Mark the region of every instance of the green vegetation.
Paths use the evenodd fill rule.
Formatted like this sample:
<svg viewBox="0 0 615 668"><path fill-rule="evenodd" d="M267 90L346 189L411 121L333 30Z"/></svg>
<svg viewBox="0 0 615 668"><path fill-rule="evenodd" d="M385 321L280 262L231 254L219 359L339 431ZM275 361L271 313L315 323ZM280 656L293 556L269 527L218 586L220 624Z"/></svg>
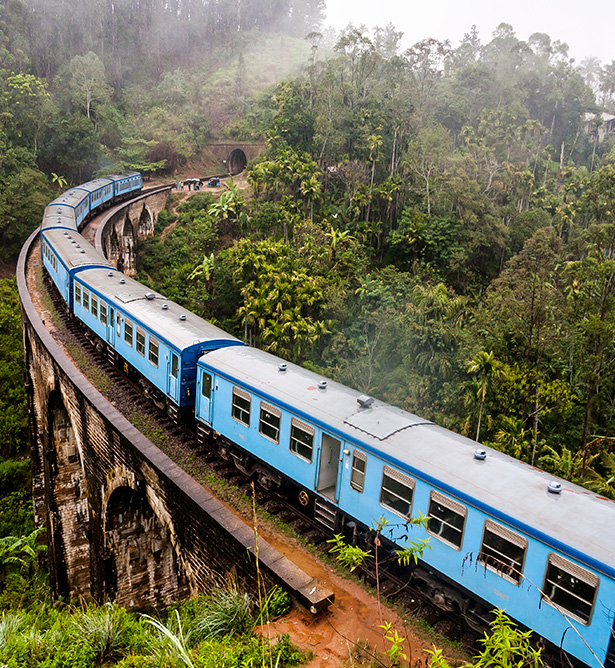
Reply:
<svg viewBox="0 0 615 668"><path fill-rule="evenodd" d="M275 665L281 668L290 668L306 661L310 657L293 646L287 634L269 639L254 632L253 606L246 595L232 589L215 591L210 597L199 597L178 605L159 616L154 617L119 608L113 605L53 607L47 604L37 609L4 611L0 618L0 662L9 668L20 668L25 666L46 668L108 666L126 667L131 666L214 668L223 665L232 668ZM222 625L220 611L238 607L245 613L241 618L227 615ZM203 631L214 628L216 633Z"/></svg>

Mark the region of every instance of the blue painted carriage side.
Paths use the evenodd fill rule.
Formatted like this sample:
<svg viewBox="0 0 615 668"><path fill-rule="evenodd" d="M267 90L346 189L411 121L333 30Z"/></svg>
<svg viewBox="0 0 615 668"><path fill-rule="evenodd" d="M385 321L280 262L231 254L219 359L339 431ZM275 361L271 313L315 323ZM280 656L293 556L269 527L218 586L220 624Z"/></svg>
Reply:
<svg viewBox="0 0 615 668"><path fill-rule="evenodd" d="M253 397L250 406L250 425L247 426L233 418L231 414L233 387L240 387L233 380L214 376L212 388L212 428L246 449L265 462L275 462L275 469L311 490L314 486L316 446L313 451L313 457L311 462L292 453L289 448L291 425L291 418L297 414L287 410L282 411L279 442L275 443L261 434L259 428L260 404L264 398L252 393ZM197 377L197 400L196 413L203 412L202 389L202 370ZM319 443L321 430L317 430L313 441ZM272 405L277 406L274 402L268 402Z"/></svg>
<svg viewBox="0 0 615 668"><path fill-rule="evenodd" d="M411 476L425 482L435 489L441 491L458 500L462 503L480 510L488 515L509 525L514 529L534 538L561 553L598 572L605 574L611 578L615 578L615 567L592 558L578 550L574 549L527 524L505 513L482 502L447 484L428 475L400 460L392 456L387 458L388 463ZM349 435L316 419L288 403L276 399L263 392L261 394L265 400L273 405L293 413L303 420L347 443L355 446L362 451L381 458L381 452L357 438ZM230 381L247 391L252 393L256 392L253 387L208 365L206 357L199 359L199 366L211 374ZM471 459L470 465L481 465L483 464ZM198 412L196 418L206 421ZM419 425L408 429L420 429Z"/></svg>
<svg viewBox="0 0 615 668"><path fill-rule="evenodd" d="M194 390L196 383L196 369L198 357L205 351L242 343L226 339L202 341L188 347L180 348L145 324L131 312L130 308L91 286L86 280L77 280L82 290L88 290L88 309L83 307L83 295L80 304L76 302L74 287L71 291L72 309L77 318L115 349L118 354L164 394L181 407L192 407L194 403ZM169 376L171 372L171 356L174 352L179 358L178 374L179 383L178 391L171 391ZM100 320L100 303L106 304L108 314L114 313L114 333L111 337L108 328ZM137 348L137 335L139 330L144 334L143 355ZM132 324L132 345L126 342L126 321ZM157 364L151 359L152 341L158 344ZM96 297L98 306L96 317L92 312L92 294ZM89 266L84 268L109 268Z"/></svg>
<svg viewBox="0 0 615 668"><path fill-rule="evenodd" d="M143 183L141 174L137 173L130 173L132 174L114 175L110 175L106 177L114 182L114 197L119 197L142 188Z"/></svg>
<svg viewBox="0 0 615 668"><path fill-rule="evenodd" d="M220 373L207 366L205 357L199 361L196 414L203 421L202 374L205 369L213 378L211 398L212 411L210 423L215 430L246 449L263 462L274 463L274 468L309 490L315 490L319 466L318 454L320 450L322 433L333 434L334 430L322 425L316 426L314 421L299 411ZM539 540L519 531L528 541L523 570L524 580L519 584L476 561L481 548L485 519L494 517L493 508L487 512L468 502L462 547L459 551L420 528L411 530L408 541L431 538L431 550L426 552L423 558L425 562L492 605L506 610L511 616L559 646L570 623L558 610L541 600L540 589L543 585L548 557L553 549ZM370 527L380 517L386 518L392 531L391 537L403 547L406 519L380 503L383 469L389 465L411 474L407 466L376 453L367 459L364 490L359 493L350 486L352 452L343 456L338 505L343 512ZM615 599L615 581L602 577L597 593L593 616L588 626L572 620L590 647L603 647L613 623L612 603ZM311 464L289 450L290 425L293 415L315 427L314 448ZM281 409L280 438L277 444L259 433L259 415L262 402ZM434 489L441 491L443 486L430 483L413 474L414 486L412 513L428 514L430 493ZM231 413L233 387L237 387L251 394L249 427L234 419ZM591 666L600 667L578 635L569 630L565 635L564 648ZM351 441L339 432L342 447L351 445ZM357 449L366 453L369 449L362 443L356 443ZM458 499L460 495L449 492L449 497Z"/></svg>

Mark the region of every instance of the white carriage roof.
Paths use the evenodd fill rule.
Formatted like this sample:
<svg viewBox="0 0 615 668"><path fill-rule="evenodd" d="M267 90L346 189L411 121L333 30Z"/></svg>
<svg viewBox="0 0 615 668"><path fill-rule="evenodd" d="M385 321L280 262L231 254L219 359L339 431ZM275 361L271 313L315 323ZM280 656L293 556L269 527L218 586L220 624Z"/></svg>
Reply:
<svg viewBox="0 0 615 668"><path fill-rule="evenodd" d="M58 204L64 204L73 207L75 207L88 196L87 193L82 190L74 188L64 193L54 200L48 205L48 208Z"/></svg>
<svg viewBox="0 0 615 668"><path fill-rule="evenodd" d="M43 231L50 244L56 249L60 256L66 263L69 269L74 269L94 265L106 267L112 267L108 260L99 252L94 248L76 231L61 229L48 229Z"/></svg>
<svg viewBox="0 0 615 668"><path fill-rule="evenodd" d="M178 349L183 350L201 344L205 346L214 344L226 346L231 345L244 345L241 341L186 309L116 270L110 271L98 269L91 269L79 274L79 278L106 298L130 317Z"/></svg>
<svg viewBox="0 0 615 668"><path fill-rule="evenodd" d="M93 192L107 185L112 185L113 181L109 178L101 178L79 185L77 189L84 190L89 192Z"/></svg>
<svg viewBox="0 0 615 668"><path fill-rule="evenodd" d="M364 444L367 450L379 451L391 464L429 481L449 494L457 493L461 501L494 510L496 515L508 517L512 525L523 531L524 526L615 568L615 502L600 497L587 490L542 471L405 411L376 400L371 403L360 393L328 379L325 389L318 388L323 377L288 362L286 371L279 370L280 359L257 349L246 347L240 349L211 351L200 358L201 363L238 381L273 403L284 404L304 414L304 419L327 425L354 442ZM558 479L563 488L560 494L549 493L548 484ZM473 458L477 447L486 450L486 458L481 461Z"/></svg>
<svg viewBox="0 0 615 668"><path fill-rule="evenodd" d="M53 206L46 206L41 227L43 229L61 226L76 229L75 217L73 209L63 205L57 205Z"/></svg>

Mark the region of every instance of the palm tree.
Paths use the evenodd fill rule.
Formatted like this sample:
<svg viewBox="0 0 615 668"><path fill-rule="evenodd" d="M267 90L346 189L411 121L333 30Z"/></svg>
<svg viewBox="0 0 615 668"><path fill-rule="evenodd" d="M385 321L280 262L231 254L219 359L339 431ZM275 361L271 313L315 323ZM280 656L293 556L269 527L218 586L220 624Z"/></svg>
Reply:
<svg viewBox="0 0 615 668"><path fill-rule="evenodd" d="M467 372L477 376L477 396L480 400L480 404L476 438L477 443L479 440L482 416L486 395L491 385L492 381L496 380L502 373L500 364L496 359L493 352L480 351L467 363Z"/></svg>

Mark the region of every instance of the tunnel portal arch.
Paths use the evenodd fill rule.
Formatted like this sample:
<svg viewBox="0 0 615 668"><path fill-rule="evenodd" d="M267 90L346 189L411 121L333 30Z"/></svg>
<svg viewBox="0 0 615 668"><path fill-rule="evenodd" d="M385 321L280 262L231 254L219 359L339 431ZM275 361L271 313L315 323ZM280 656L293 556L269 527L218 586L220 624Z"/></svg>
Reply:
<svg viewBox="0 0 615 668"><path fill-rule="evenodd" d="M242 149L236 147L230 154L228 160L228 169L230 174L233 175L238 174L244 170L246 166L248 161L246 155Z"/></svg>

